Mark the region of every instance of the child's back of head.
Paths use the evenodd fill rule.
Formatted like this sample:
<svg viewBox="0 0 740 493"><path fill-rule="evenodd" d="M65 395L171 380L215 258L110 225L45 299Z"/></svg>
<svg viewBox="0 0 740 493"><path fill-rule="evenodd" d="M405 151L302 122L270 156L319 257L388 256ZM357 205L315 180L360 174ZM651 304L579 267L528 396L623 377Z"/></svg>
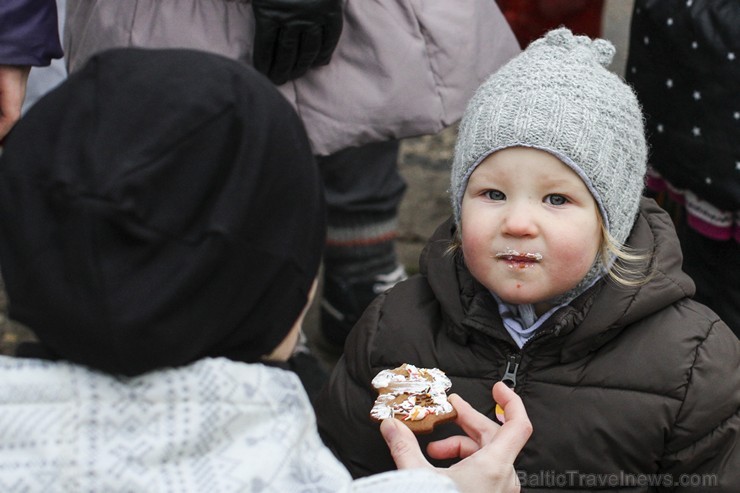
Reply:
<svg viewBox="0 0 740 493"><path fill-rule="evenodd" d="M0 169L0 259L12 317L30 327L40 339L41 352L109 372L136 375L158 367L183 365L205 356L223 356L251 362L270 352L285 336L304 307L320 261L325 226L323 198L313 159L300 119L271 83L250 68L225 58L193 51L120 49L102 53L38 103L17 126L7 142Z"/></svg>

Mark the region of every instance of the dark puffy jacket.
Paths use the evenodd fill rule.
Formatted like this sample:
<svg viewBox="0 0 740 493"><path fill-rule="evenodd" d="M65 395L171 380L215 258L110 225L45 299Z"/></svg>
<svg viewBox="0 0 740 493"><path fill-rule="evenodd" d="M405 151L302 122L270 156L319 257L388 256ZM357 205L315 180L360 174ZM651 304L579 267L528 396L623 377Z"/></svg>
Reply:
<svg viewBox="0 0 740 493"><path fill-rule="evenodd" d="M46 66L50 64L51 60L62 56L62 50L58 33L57 7L55 0L1 0L0 5L0 64L11 65Z"/></svg>
<svg viewBox="0 0 740 493"><path fill-rule="evenodd" d="M740 492L740 342L710 309L691 300L694 284L681 270L681 253L670 218L651 200L645 199L630 239L631 246L654 253L655 276L640 288L626 288L602 281L553 315L520 351L504 328L493 297L469 274L459 257L444 253L455 229L451 220L439 227L421 257L421 272L375 300L353 330L329 384L317 403L318 424L325 440L355 476L393 469L393 463L376 425L368 417L376 394L370 383L378 371L405 363L443 369L452 380L452 390L493 419L492 385L503 377L508 367L516 376L516 390L523 399L535 430L516 463L525 491L668 491L672 489L646 486L647 481L719 483L721 487L701 487L691 491ZM456 425L442 425L433 434L420 438L421 444L459 432Z"/></svg>

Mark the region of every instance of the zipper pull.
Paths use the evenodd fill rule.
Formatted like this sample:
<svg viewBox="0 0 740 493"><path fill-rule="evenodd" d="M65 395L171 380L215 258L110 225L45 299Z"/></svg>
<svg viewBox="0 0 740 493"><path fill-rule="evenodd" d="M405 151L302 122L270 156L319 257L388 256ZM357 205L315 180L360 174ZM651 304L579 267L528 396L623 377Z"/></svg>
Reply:
<svg viewBox="0 0 740 493"><path fill-rule="evenodd" d="M511 353L508 358L508 359L504 375L501 380L508 386L513 389L516 387L516 379L517 373L521 359L521 353Z"/></svg>

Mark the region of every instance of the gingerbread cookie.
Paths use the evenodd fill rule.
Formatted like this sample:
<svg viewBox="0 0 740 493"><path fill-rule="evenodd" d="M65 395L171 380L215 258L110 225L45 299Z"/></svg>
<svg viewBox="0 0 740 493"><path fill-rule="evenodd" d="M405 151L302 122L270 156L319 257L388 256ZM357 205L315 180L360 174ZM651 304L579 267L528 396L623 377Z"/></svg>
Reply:
<svg viewBox="0 0 740 493"><path fill-rule="evenodd" d="M421 434L430 433L437 424L453 420L457 417L457 413L447 399L447 392L451 386L451 380L440 370L435 368L429 369L416 367L410 364L404 364L398 368L382 371L373 379L372 385L380 392L370 413L373 419L379 421L392 417L400 420L410 428L414 433Z"/></svg>

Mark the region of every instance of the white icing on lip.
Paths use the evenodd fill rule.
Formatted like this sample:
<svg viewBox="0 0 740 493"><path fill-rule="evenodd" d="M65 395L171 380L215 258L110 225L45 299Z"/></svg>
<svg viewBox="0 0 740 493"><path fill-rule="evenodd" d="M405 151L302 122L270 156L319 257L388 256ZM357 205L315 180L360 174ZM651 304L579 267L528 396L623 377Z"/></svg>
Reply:
<svg viewBox="0 0 740 493"><path fill-rule="evenodd" d="M538 262L542 260L543 256L541 253L537 252L531 253L529 252L521 253L508 247L505 251L496 253L494 258L501 258L499 259L509 260L536 261Z"/></svg>
<svg viewBox="0 0 740 493"><path fill-rule="evenodd" d="M447 391L451 386L451 382L444 372L435 368L431 369L421 369L409 364L404 364L399 369L407 375L396 373L397 370L382 370L372 381L373 388L388 390L379 395L371 411L371 417L380 420L396 416L401 416L403 420L418 421L431 414L439 415L448 413L453 410L452 406L447 400ZM431 400L434 405L419 405L424 400ZM407 397L396 404L391 403L400 396Z"/></svg>

